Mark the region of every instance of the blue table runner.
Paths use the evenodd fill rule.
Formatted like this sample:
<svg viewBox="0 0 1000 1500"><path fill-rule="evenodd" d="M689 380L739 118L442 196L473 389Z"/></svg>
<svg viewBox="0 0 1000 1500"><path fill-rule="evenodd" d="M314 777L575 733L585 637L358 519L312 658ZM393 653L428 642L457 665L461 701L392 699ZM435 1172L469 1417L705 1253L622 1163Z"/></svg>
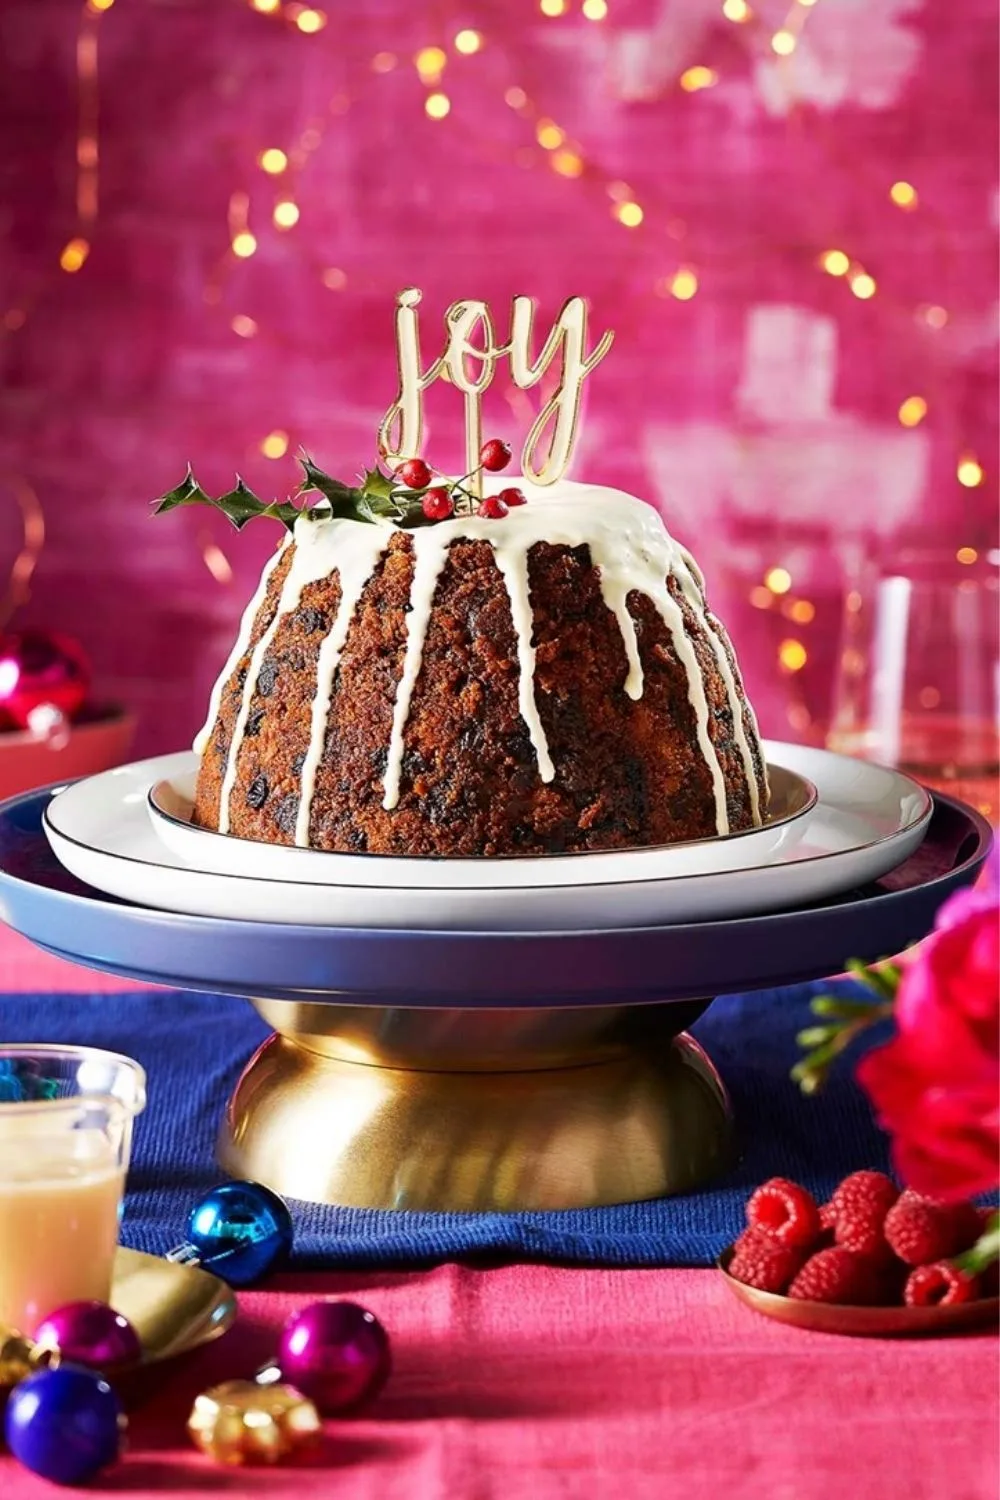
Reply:
<svg viewBox="0 0 1000 1500"><path fill-rule="evenodd" d="M294 1263L299 1268L423 1265L462 1257L545 1259L593 1265L708 1265L742 1227L742 1206L753 1187L772 1174L790 1175L824 1197L842 1176L858 1166L886 1166L886 1140L874 1124L867 1100L854 1082L850 1064L842 1064L824 1093L806 1100L788 1076L798 1055L794 1035L809 1022L809 998L829 983L719 998L693 1028L731 1090L742 1158L726 1177L696 1194L616 1207L558 1212L439 1214L333 1208L291 1202L296 1232ZM214 1144L221 1113L242 1067L269 1030L243 999L152 990L107 994L0 995L0 1036L5 1041L86 1043L121 1051L139 1060L149 1073L148 1107L137 1123L122 1238L133 1247L161 1255L181 1241L190 1206L222 1176L214 1161Z"/></svg>

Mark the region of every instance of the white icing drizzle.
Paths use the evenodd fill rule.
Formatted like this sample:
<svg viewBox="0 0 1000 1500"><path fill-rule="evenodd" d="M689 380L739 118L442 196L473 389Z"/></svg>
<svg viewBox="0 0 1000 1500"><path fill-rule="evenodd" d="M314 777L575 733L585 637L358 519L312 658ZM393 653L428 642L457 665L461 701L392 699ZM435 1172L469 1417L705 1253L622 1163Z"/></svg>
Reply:
<svg viewBox="0 0 1000 1500"><path fill-rule="evenodd" d="M446 558L450 538L443 538L438 534L442 528L440 524L414 532L414 569L409 598L410 611L407 616L407 634L403 670L397 686L389 748L383 782L384 788L383 807L389 811L398 804L404 744L404 736L413 690L421 669L423 648L438 579Z"/></svg>
<svg viewBox="0 0 1000 1500"><path fill-rule="evenodd" d="M535 751L541 780L552 781L555 773L535 696L535 653L528 573L528 552L537 541L570 547L586 545L599 574L602 597L619 624L628 663L623 689L633 701L642 697L644 683L636 629L626 603L632 591L648 596L668 628L676 655L685 670L699 748L712 778L718 834L729 832L724 774L711 739L709 705L693 642L686 632L683 611L667 585L672 578L712 646L732 714L735 740L746 772L754 824L760 823L760 800L751 748L733 667L704 601L701 574L689 553L672 539L655 509L622 491L568 482L542 487L518 480L529 501L501 520L463 516L410 532L414 564L402 675L397 686L383 785L383 806L390 810L399 804L406 730L438 581L453 541L485 540L491 545L509 597L518 655L520 712ZM274 618L252 653L223 783L220 832L229 828L229 799L236 776L237 757L260 667L282 617L297 606L305 585L338 572L342 593L336 616L320 649L308 747L303 767L295 842L307 846L311 808L339 663L362 593L398 527L324 517L295 524L295 550ZM270 564L243 618L237 642L214 692L208 723L195 747L200 749L215 717L225 681L246 649L254 619L279 553ZM486 492L495 492L513 481L489 478Z"/></svg>
<svg viewBox="0 0 1000 1500"><path fill-rule="evenodd" d="M705 608L703 614L709 639L712 645L726 689L728 700L733 713L734 734L743 764L749 792L753 825L759 826L761 822L759 789L755 764L750 742L747 736L743 708L730 657L719 634L721 623ZM750 714L755 736L759 739L756 720L748 700L745 705Z"/></svg>
<svg viewBox="0 0 1000 1500"><path fill-rule="evenodd" d="M267 589L271 576L291 541L291 536L287 534L282 544L275 552L264 568L256 591L243 613L237 637L226 663L211 692L207 720L195 738L193 748L198 754L202 754L207 746L211 731L217 718L224 687L248 646L257 613L266 596Z"/></svg>
<svg viewBox="0 0 1000 1500"><path fill-rule="evenodd" d="M325 744L328 720L337 670L352 621L365 586L371 577L391 538L389 528L355 524L352 528L352 544L339 552L333 565L338 569L341 593L335 619L321 646L318 659L315 695L313 700L309 743L301 775L300 799L297 814L295 841L298 846L308 847L309 826L317 772ZM318 533L317 522L313 530Z"/></svg>
<svg viewBox="0 0 1000 1500"><path fill-rule="evenodd" d="M517 643L519 671L519 709L535 751L540 779L547 783L554 779L555 769L549 753L547 739L539 714L534 691L535 669L534 623L530 602L527 550L511 552L495 549L495 558L507 589Z"/></svg>

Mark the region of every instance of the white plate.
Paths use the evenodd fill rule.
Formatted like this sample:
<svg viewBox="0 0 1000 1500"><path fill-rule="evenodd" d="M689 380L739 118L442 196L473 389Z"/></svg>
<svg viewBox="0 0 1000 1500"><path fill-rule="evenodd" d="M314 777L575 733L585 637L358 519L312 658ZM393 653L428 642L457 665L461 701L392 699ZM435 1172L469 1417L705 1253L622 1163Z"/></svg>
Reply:
<svg viewBox="0 0 1000 1500"><path fill-rule="evenodd" d="M326 926L485 931L586 930L725 918L806 905L874 880L906 859L922 841L933 805L919 784L893 771L825 752L793 746L769 745L766 756L811 779L820 793L816 809L805 815L803 837L771 864L749 870L710 873L687 878L623 880L546 887L481 889L467 884L441 890L322 885L197 872L166 850L152 829L146 807L148 788L159 779L173 779L191 767L188 752L137 763L72 784L53 799L45 813L45 832L58 859L77 877L101 891L158 909L197 915ZM642 851L617 857L631 863Z"/></svg>
<svg viewBox="0 0 1000 1500"><path fill-rule="evenodd" d="M817 804L817 789L807 778L776 765L768 765L772 794L772 811L765 826L722 837L625 851L522 857L413 858L367 854L336 853L271 844L225 835L191 825L198 758L192 754L190 767L182 774L160 780L150 788L148 805L153 827L162 844L183 863L201 872L340 886L419 889L528 888L606 883L610 881L679 878L756 867L770 862L804 836L807 813Z"/></svg>

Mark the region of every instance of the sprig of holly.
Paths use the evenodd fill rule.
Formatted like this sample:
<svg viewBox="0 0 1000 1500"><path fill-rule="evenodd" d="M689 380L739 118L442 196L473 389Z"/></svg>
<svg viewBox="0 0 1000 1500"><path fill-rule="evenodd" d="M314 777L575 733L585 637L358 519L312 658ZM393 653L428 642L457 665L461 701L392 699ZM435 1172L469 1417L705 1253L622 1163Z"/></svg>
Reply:
<svg viewBox="0 0 1000 1500"><path fill-rule="evenodd" d="M513 487L478 503L467 483L482 468L496 471L506 466L512 456L509 446L496 438L484 444L478 468L456 480L437 479L423 459L406 460L392 473L387 473L378 462L364 471L355 484L347 484L321 470L305 452L299 458L304 477L294 497L285 501L263 501L237 475L234 487L223 495L211 496L197 482L190 466L182 482L152 503L156 515L184 507L206 505L222 513L239 532L250 521L262 516L280 521L290 532L300 518L337 517L375 525L387 521L407 529L439 522L457 514L476 513L497 519L507 515L510 506L524 504L523 492ZM316 504L295 504L301 495L317 493L323 498Z"/></svg>
<svg viewBox="0 0 1000 1500"><path fill-rule="evenodd" d="M356 484L347 484L321 470L306 453L299 457L304 476L294 498L284 501L266 501L259 498L238 475L234 487L222 495L212 496L203 489L196 479L190 466L182 482L153 502L153 513L159 515L183 507L206 505L222 513L238 531L257 517L267 517L280 521L289 531L302 516L312 519L330 515L372 524L385 520L406 526L425 524L420 493L406 487L401 487L377 465L365 471ZM322 498L317 504L295 504L299 496L317 492Z"/></svg>

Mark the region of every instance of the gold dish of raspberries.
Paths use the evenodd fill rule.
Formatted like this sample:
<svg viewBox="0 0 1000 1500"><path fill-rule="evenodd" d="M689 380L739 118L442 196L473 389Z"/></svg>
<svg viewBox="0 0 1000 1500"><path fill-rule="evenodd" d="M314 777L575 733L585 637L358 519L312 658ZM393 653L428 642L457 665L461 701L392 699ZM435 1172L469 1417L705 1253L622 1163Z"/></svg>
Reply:
<svg viewBox="0 0 1000 1500"><path fill-rule="evenodd" d="M944 1203L898 1187L881 1171L858 1171L843 1179L827 1204L820 1206L805 1188L785 1178L771 1178L753 1193L746 1206L747 1228L718 1261L730 1288L742 1302L769 1317L804 1328L855 1335L909 1335L952 1332L998 1321L997 1261L975 1274L961 1260L979 1240L992 1213L968 1203Z"/></svg>

